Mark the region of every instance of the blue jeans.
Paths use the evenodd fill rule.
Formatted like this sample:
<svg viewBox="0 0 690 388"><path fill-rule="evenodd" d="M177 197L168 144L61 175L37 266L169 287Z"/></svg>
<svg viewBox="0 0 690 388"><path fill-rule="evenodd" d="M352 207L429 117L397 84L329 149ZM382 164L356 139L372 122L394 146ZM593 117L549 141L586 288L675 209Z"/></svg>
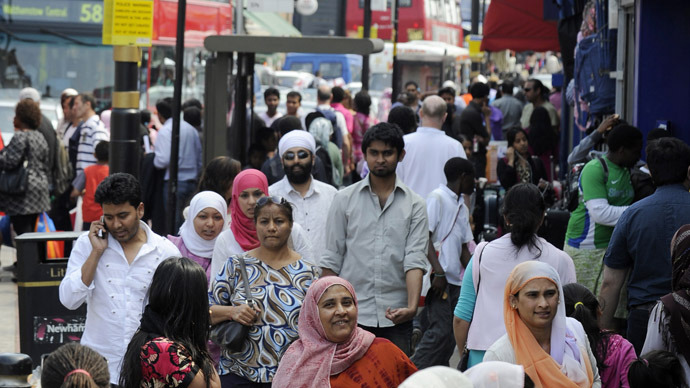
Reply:
<svg viewBox="0 0 690 388"><path fill-rule="evenodd" d="M640 354L646 338L648 322L649 321L650 311L642 308L631 308L629 312L627 323L627 338L634 347L637 354Z"/></svg>
<svg viewBox="0 0 690 388"><path fill-rule="evenodd" d="M413 327L412 319L410 321L389 327L371 327L359 325L362 328L372 333L377 337L388 339L390 341L403 351L408 357L411 353L411 339Z"/></svg>
<svg viewBox="0 0 690 388"><path fill-rule="evenodd" d="M460 292L460 287L454 285L448 284L446 288L447 296L444 300L439 296L428 293L425 301L425 309L428 315L428 325L411 359L418 369L423 369L431 366L438 365L448 366L451 357L456 346L453 333L453 317L454 311Z"/></svg>
<svg viewBox="0 0 690 388"><path fill-rule="evenodd" d="M195 192L197 187L197 180L187 180L185 181L178 181L178 184L176 196L176 208L174 213L175 221L175 227L171 234L176 235L183 221L182 213L185 207L187 207L191 198ZM166 214L170 217L173 213L168 208L168 193L169 181L165 181L163 188L164 206L166 210Z"/></svg>

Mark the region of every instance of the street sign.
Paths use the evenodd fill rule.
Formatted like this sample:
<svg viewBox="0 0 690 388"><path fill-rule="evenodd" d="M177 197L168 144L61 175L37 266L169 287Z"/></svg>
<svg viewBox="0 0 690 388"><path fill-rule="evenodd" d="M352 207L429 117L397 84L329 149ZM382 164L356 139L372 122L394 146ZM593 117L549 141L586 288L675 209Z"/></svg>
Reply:
<svg viewBox="0 0 690 388"><path fill-rule="evenodd" d="M152 42L154 4L152 0L104 0L104 15L102 35L103 37L103 44L110 45L116 45L151 46Z"/></svg>
<svg viewBox="0 0 690 388"><path fill-rule="evenodd" d="M484 56L484 52L480 50L481 43L483 36L481 35L468 35L464 38L468 45L467 47L469 51L470 58L474 61L477 60L481 60Z"/></svg>
<svg viewBox="0 0 690 388"><path fill-rule="evenodd" d="M286 13L294 13L294 0L247 0L247 10L253 12L263 12Z"/></svg>

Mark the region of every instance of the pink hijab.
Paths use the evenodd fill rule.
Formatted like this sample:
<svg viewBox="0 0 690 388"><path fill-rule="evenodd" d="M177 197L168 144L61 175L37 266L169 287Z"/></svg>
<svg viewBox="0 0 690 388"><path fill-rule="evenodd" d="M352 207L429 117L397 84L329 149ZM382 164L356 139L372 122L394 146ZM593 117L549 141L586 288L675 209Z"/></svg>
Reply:
<svg viewBox="0 0 690 388"><path fill-rule="evenodd" d="M260 245L257 236L254 220L246 216L241 209L238 200L240 194L245 190L251 188L259 188L264 194L268 194L268 184L266 176L260 170L249 169L241 172L236 176L233 182L231 208L231 214L232 218L231 229L235 239L245 252L256 248Z"/></svg>
<svg viewBox="0 0 690 388"><path fill-rule="evenodd" d="M373 334L358 327L353 330L348 340L342 343L335 343L328 340L320 319L318 305L319 300L328 288L334 285L340 285L346 288L352 296L357 306L357 300L353 286L347 280L334 276L329 276L319 279L312 283L307 292L300 311L298 327L299 339L290 346L282 358L272 383L273 387L279 388L290 387L295 388L318 387L330 387L330 376L343 372L355 362L364 356L375 338Z"/></svg>

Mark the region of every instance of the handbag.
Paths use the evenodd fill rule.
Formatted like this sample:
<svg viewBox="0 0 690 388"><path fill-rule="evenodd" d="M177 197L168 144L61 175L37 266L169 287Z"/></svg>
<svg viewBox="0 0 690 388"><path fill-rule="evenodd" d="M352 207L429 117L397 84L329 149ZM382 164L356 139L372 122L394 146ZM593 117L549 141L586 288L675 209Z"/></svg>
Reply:
<svg viewBox="0 0 690 388"><path fill-rule="evenodd" d="M25 195L26 193L28 181L28 169L27 171L28 160L25 160L24 162L14 169L10 170L0 170L0 192L7 195L18 196Z"/></svg>
<svg viewBox="0 0 690 388"><path fill-rule="evenodd" d="M235 321L225 321L211 327L209 336L211 341L223 348L231 352L235 352L240 351L246 338L247 338L251 327L247 326ZM248 278L245 261L245 255L241 255L239 262L240 262L242 278L244 283L249 306L253 308L253 303L250 284Z"/></svg>

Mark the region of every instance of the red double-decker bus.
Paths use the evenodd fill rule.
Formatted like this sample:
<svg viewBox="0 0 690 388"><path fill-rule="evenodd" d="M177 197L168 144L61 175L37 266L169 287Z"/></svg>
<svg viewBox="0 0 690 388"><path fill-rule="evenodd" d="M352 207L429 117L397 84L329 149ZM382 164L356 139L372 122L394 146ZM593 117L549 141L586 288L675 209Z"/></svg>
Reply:
<svg viewBox="0 0 690 388"><path fill-rule="evenodd" d="M5 92L31 86L37 89L46 97L59 97L60 92L68 86L79 91L94 92L101 109L109 104L114 80L114 64L111 46L102 45L103 1L95 0L13 0L9 2L0 1L0 101L4 98ZM231 34L232 24L230 0L188 0L186 15L183 97L203 97L205 58L202 41L207 35ZM140 72L141 105L146 106L149 100L154 102L161 96L172 95L172 77L175 64L174 47L176 38L177 0L154 0L153 46L143 50Z"/></svg>
<svg viewBox="0 0 690 388"><path fill-rule="evenodd" d="M441 42L456 46L462 46L463 36L461 21L460 7L457 0L397 0L399 20L398 27L398 42L405 42L416 40L427 40ZM346 31L348 36L356 37L362 35L363 16L364 16L363 7L364 0L347 0L346 19ZM372 11L372 35L385 40L391 40L392 33L391 0L388 0L388 11Z"/></svg>

